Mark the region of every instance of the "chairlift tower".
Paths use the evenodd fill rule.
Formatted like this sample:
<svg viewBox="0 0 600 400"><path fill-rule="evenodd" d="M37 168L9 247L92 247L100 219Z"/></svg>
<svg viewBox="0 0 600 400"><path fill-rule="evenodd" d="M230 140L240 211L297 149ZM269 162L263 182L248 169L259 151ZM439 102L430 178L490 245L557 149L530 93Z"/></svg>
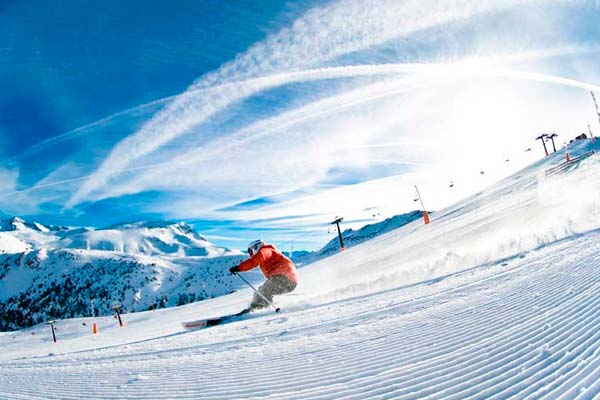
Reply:
<svg viewBox="0 0 600 400"><path fill-rule="evenodd" d="M56 323L56 320L50 320L45 323L51 326L51 329L53 338L53 342L56 343L57 343L57 339L56 337L54 324Z"/></svg>
<svg viewBox="0 0 600 400"><path fill-rule="evenodd" d="M547 138L551 140L553 147L553 152L556 152L556 149L554 139L555 137L559 136L559 135L553 132L549 135L547 135Z"/></svg>
<svg viewBox="0 0 600 400"><path fill-rule="evenodd" d="M340 225L339 225L343 220L343 218L341 217L336 217L336 218L332 223L331 221L331 225L336 225L338 234L338 237L340 245L340 251L344 251L346 249L345 248L342 235L341 232Z"/></svg>
<svg viewBox="0 0 600 400"><path fill-rule="evenodd" d="M115 312L119 322L120 327L122 327L124 326L121 318L120 311L122 306L121 305L119 302L115 302L111 307Z"/></svg>
<svg viewBox="0 0 600 400"><path fill-rule="evenodd" d="M536 140L541 140L544 148L545 154L547 157L549 154L545 143L545 139L546 139L548 135L544 133L537 137Z"/></svg>

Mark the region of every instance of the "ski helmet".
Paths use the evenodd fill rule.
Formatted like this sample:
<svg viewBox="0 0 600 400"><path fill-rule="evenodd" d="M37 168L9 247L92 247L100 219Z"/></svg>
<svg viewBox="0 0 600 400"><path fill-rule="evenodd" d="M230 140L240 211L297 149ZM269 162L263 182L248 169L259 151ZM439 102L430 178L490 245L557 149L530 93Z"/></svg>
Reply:
<svg viewBox="0 0 600 400"><path fill-rule="evenodd" d="M260 239L258 239L253 241L248 244L248 248L247 250L250 255L252 255L259 251L264 245L266 243Z"/></svg>

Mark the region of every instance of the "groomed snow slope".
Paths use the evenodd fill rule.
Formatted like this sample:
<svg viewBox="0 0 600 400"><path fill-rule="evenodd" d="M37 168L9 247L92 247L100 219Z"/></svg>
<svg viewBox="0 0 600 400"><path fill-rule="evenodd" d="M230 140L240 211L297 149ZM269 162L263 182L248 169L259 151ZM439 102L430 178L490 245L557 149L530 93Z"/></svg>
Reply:
<svg viewBox="0 0 600 400"><path fill-rule="evenodd" d="M556 154L459 204L437 213L431 225L423 226L419 221L302 269L298 293L277 299L286 312L282 314L258 313L238 322L199 331L183 332L178 322L239 310L251 293L247 291L180 307L124 316L126 326L120 329L112 318L99 318L100 334L91 336L90 320L70 320L58 322L59 343L53 344L47 326L0 335L0 398L13 399L143 398L214 399L251 398L321 399L522 398L596 398L600 395L600 155L592 156L568 173L545 179L543 169L560 161L564 154ZM576 155L598 145L587 140L570 148Z"/></svg>

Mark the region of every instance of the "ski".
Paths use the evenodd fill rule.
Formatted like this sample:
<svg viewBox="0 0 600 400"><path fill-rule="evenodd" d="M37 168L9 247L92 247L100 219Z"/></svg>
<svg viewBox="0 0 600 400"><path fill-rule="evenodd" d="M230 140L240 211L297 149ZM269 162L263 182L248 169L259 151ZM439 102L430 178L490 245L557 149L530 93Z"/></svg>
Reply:
<svg viewBox="0 0 600 400"><path fill-rule="evenodd" d="M184 328L189 330L206 328L208 327L217 325L222 323L226 320L223 316L218 318L206 319L192 321L182 322L181 324Z"/></svg>
<svg viewBox="0 0 600 400"><path fill-rule="evenodd" d="M249 313L250 311L248 308L238 313L221 317L217 317L213 318L203 319L192 321L182 322L181 324L184 328L189 330L206 328L217 325L234 320L236 316L237 317Z"/></svg>

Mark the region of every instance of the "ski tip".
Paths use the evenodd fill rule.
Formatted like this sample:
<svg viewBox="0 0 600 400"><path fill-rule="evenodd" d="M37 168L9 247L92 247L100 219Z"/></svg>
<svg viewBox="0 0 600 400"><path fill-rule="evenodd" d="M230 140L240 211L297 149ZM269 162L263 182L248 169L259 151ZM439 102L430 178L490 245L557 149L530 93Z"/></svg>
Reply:
<svg viewBox="0 0 600 400"><path fill-rule="evenodd" d="M208 326L208 320L198 320L200 321L196 321L182 322L181 324L184 329L189 329L187 330L195 329L199 329L204 328Z"/></svg>

